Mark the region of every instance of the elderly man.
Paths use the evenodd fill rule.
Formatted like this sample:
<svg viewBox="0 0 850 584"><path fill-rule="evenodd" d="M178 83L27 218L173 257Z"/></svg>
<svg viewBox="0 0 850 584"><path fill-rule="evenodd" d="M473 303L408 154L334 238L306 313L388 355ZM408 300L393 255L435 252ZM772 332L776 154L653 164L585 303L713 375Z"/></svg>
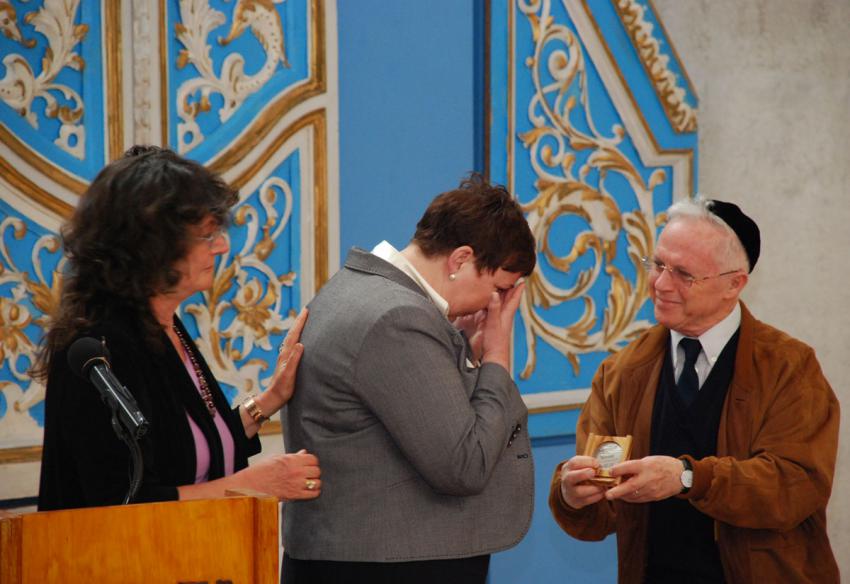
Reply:
<svg viewBox="0 0 850 584"><path fill-rule="evenodd" d="M656 320L660 323L601 365L577 426L577 452L582 453L589 433L605 436L633 436L631 458L609 470L621 483L609 489L592 482L600 462L589 456L575 456L557 467L550 490L550 507L561 528L578 539L597 540L617 531L620 583L744 583L757 582L833 583L840 579L826 531L826 508L832 486L839 426L839 405L810 347L755 319L738 299L759 256L759 227L733 203L710 201L683 201L672 206L653 257L645 259Z"/></svg>

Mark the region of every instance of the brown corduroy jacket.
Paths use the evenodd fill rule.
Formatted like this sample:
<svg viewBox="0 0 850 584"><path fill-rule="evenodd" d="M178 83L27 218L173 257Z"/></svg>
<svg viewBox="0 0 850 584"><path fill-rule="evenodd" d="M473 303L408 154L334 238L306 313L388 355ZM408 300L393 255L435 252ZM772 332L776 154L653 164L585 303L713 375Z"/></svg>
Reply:
<svg viewBox="0 0 850 584"><path fill-rule="evenodd" d="M694 487L684 496L700 511L715 519L715 533L727 583L739 584L760 582L839 583L839 573L826 532L826 508L831 490L837 451L840 406L810 347L780 331L755 319L742 303L742 318L734 374L726 397L718 430L717 455L694 461ZM669 330L657 325L617 354L605 359L594 378L591 396L584 406L577 427L577 452L582 452L588 434L633 436L631 458L636 459L649 455L652 411L669 337ZM550 489L550 507L559 525L569 534L581 540L599 540L617 531L620 584L642 583L647 554L647 528L649 512L648 505L603 501L578 510L570 508L561 497L558 465Z"/></svg>

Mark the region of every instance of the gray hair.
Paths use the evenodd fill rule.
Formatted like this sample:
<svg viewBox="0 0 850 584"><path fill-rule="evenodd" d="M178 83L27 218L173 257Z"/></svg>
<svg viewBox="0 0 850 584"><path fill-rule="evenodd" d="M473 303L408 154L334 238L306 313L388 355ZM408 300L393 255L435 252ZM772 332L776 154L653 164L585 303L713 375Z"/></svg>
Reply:
<svg viewBox="0 0 850 584"><path fill-rule="evenodd" d="M729 270L739 269L749 272L751 268L747 254L739 238L732 228L722 219L711 211L711 200L698 195L695 199L686 198L676 202L667 211L668 223L685 219L690 219L706 221L719 228L725 235L725 242L718 250L717 261Z"/></svg>

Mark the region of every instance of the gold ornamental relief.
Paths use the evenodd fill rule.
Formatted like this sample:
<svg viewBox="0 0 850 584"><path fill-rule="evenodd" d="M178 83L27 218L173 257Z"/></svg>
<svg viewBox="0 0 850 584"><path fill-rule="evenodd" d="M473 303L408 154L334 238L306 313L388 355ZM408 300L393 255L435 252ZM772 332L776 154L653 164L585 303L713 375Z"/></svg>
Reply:
<svg viewBox="0 0 850 584"><path fill-rule="evenodd" d="M535 44L533 54L526 59L535 92L527 108L531 129L519 134L535 177L535 196L523 204L540 253L555 273L549 278L539 266L528 279L528 289L520 308L525 329L527 358L521 377L528 380L536 366L538 338L565 356L577 375L580 370L579 356L586 353L615 351L651 325L648 321L637 320L637 314L648 298L646 276L640 259L653 252L658 221L653 205L653 190L668 178L663 168L652 171L646 180L622 149L625 132L617 123L605 133L596 127L588 93L587 65L580 41L568 27L554 21L548 0L529 3L519 2L520 12L526 16ZM585 227L576 234L569 252L558 256L550 243L560 218L578 219ZM547 311L564 303L578 301L583 308L575 322L559 325L547 319ZM614 176L625 181L636 206L632 209L622 209L606 184ZM593 292L606 285L605 306L598 306ZM557 275L571 272L570 287L559 286ZM634 282L622 270L623 257L635 275ZM580 130L571 120L577 116L585 121L586 130ZM578 268L578 259L586 259L589 253L592 261ZM623 240L627 249L618 250Z"/></svg>
<svg viewBox="0 0 850 584"><path fill-rule="evenodd" d="M46 393L43 384L30 378L28 369L35 359L40 339L49 326L48 315L53 313L58 305L65 259L61 258L52 270L46 268L45 261L59 253L61 248L58 236L49 233L35 238L30 256L31 265L19 266L13 257L12 248L16 241L27 240L32 237L25 222L15 217L6 217L0 224L0 287L11 290L11 296L0 298L0 366L7 366L10 375L0 382L0 390L9 406L4 416L0 417L0 442L19 436L27 438L40 435L36 422L29 414L30 408L42 402Z"/></svg>
<svg viewBox="0 0 850 584"><path fill-rule="evenodd" d="M236 209L229 239L237 233L244 236L238 250L230 250L218 263L213 286L202 295L202 302L192 299L180 308L193 317L199 331L196 341L217 380L235 387L240 398L262 390L269 384L275 361L251 356L256 350L272 351L271 337L284 334L293 324L295 313L283 307L283 290L296 284L295 272L280 273L269 265L270 256L291 227L294 195L290 184L275 176L262 182L257 194ZM10 290L10 297L0 298L0 365L8 368L9 375L0 381L0 391L9 407L0 419L0 444L32 444L41 441L41 429L29 410L44 402L45 385L29 376L28 369L35 359L41 338L49 326L49 315L54 314L58 306L66 263L58 235L33 235L25 221L15 217L7 217L0 222L0 286ZM26 266L16 262L13 252L16 243L30 240L34 241ZM39 453L33 451L22 457L29 461Z"/></svg>
<svg viewBox="0 0 850 584"><path fill-rule="evenodd" d="M25 57L17 53L9 53L2 58L7 73L0 81L0 99L22 116L33 129L39 130L39 120L33 109L33 102L37 99L43 99L46 105L44 112L45 117L58 119L60 123L59 134L53 142L61 149L80 160L84 159L86 135L81 121L84 114L84 103L82 97L70 87L56 81L58 75L66 68L79 72L86 66L84 60L74 49L88 34L88 24L74 24L78 12L79 0L45 0L41 8L25 14L22 19L47 39L48 45L41 63L41 71L36 74ZM33 48L36 44L35 39L25 39L21 33L15 8L6 0L0 0L0 31L8 38L27 48Z"/></svg>
<svg viewBox="0 0 850 584"><path fill-rule="evenodd" d="M245 241L234 254L231 250L219 260L213 285L210 290L203 294L204 302L184 304L183 309L195 319L200 335L196 342L207 360L214 377L219 381L235 387L242 397L259 391L269 383L271 375L261 379L261 375L275 364L255 357L240 364L256 348L272 351L271 336L281 334L291 327L296 315L292 311L284 315L282 306L283 289L294 285L297 275L291 272L278 275L266 262L290 222L294 202L291 186L279 177L270 177L260 187L256 203L245 203L236 210L233 227L246 233Z"/></svg>
<svg viewBox="0 0 850 584"><path fill-rule="evenodd" d="M228 36L218 39L219 45L226 46L250 29L264 49L264 62L259 71L251 75L244 73L245 57L237 52L230 53L222 61L220 74L216 73L208 40L213 30L227 22L224 14L212 8L207 0L180 0L180 22L176 27L176 37L184 47L179 53L176 65L179 70L192 63L200 75L184 82L177 91L177 113L181 120L178 126L178 152L186 153L205 139L197 120L198 114L212 110L210 96L214 93L221 94L224 103L218 112L220 122L225 123L249 97L264 87L273 76L279 65L289 69L284 40L283 25L279 14L270 0L236 0Z"/></svg>
<svg viewBox="0 0 850 584"><path fill-rule="evenodd" d="M634 0L615 0L613 3L644 68L650 80L668 119L675 130L680 133L688 133L697 131L697 111L685 101L686 91L680 87L678 77L669 67L669 56L662 53L658 39L654 35L654 25L645 19L645 7Z"/></svg>

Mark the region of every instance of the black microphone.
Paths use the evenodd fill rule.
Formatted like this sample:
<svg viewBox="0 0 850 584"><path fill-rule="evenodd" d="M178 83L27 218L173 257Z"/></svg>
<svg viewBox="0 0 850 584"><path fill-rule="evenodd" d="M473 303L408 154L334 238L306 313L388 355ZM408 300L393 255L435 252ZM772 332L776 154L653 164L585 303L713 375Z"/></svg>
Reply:
<svg viewBox="0 0 850 584"><path fill-rule="evenodd" d="M131 393L118 380L111 371L109 360L110 355L105 343L91 337L81 337L70 346L67 356L68 363L72 371L77 375L90 381L98 390L103 401L117 414L126 430L135 438L141 437L148 430L148 423Z"/></svg>

